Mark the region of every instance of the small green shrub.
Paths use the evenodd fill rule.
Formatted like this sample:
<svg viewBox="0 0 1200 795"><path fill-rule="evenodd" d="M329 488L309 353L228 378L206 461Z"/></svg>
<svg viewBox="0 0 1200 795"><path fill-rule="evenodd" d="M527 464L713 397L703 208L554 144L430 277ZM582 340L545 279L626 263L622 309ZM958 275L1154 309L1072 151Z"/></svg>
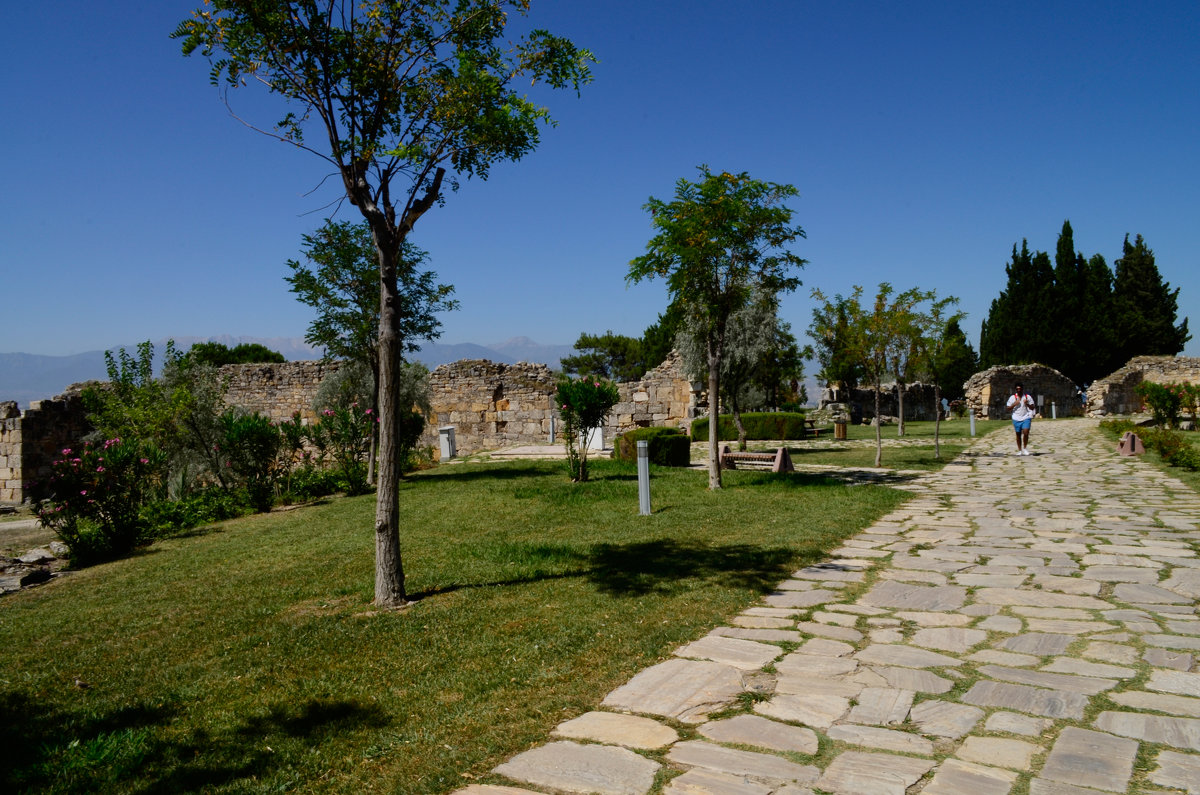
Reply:
<svg viewBox="0 0 1200 795"><path fill-rule="evenodd" d="M1135 386L1135 391L1145 401L1151 412L1156 426L1163 427L1176 427L1178 414L1184 401L1187 391L1181 384L1161 384L1148 381L1144 381Z"/></svg>
<svg viewBox="0 0 1200 795"><path fill-rule="evenodd" d="M614 445L614 458L621 460L637 461L637 441L647 441L648 457L651 463L662 466L688 466L690 462L690 438L677 429L668 427L649 427L635 429L619 436Z"/></svg>
<svg viewBox="0 0 1200 795"><path fill-rule="evenodd" d="M1126 433L1131 431L1136 432L1140 429L1134 422L1128 419L1114 419L1110 420L1104 420L1100 422L1099 426L1102 432L1108 434L1111 438L1118 439Z"/></svg>
<svg viewBox="0 0 1200 795"><path fill-rule="evenodd" d="M1200 451L1189 444L1185 444L1177 450L1166 460L1173 466L1192 471L1200 471Z"/></svg>
<svg viewBox="0 0 1200 795"><path fill-rule="evenodd" d="M152 536L160 538L196 527L237 517L245 513L248 497L244 492L213 488L209 488L176 500L157 500L142 507L141 516Z"/></svg>
<svg viewBox="0 0 1200 795"><path fill-rule="evenodd" d="M743 425L749 440L797 440L806 438L805 415L801 413L787 412L748 412L741 415ZM737 430L732 415L719 415L719 441L732 441L737 439ZM693 420L691 427L691 437L693 442L708 441L708 417Z"/></svg>

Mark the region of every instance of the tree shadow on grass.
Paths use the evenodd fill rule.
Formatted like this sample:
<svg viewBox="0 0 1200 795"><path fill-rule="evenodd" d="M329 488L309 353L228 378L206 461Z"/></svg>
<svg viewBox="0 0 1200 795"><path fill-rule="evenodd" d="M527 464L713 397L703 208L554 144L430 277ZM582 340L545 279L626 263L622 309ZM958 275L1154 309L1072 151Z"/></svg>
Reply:
<svg viewBox="0 0 1200 795"><path fill-rule="evenodd" d="M653 593L664 594L678 590L686 580L716 580L733 587L764 593L771 592L796 561L796 550L779 547L762 547L743 544L716 546L678 542L672 538L629 544L603 544L593 547L588 557L589 566L585 576L603 593L620 597L638 597Z"/></svg>
<svg viewBox="0 0 1200 795"><path fill-rule="evenodd" d="M378 706L346 701L311 700L300 704L279 704L214 733L199 727L184 735L172 729L182 710L172 706L137 704L98 714L66 710L12 691L0 694L0 792L77 792L118 791L159 794L208 791L261 780L293 762L270 748L298 741L308 748L335 735L363 728L381 728L392 721Z"/></svg>
<svg viewBox="0 0 1200 795"><path fill-rule="evenodd" d="M528 573L504 579L433 586L410 594L409 599L415 601L467 589L526 585L555 579L582 578L594 584L601 593L615 597L634 598L652 594L668 594L693 586L697 580L710 580L734 587L768 594L799 562L796 548L762 547L743 544L719 546L680 542L673 539L658 540L625 544L599 544L586 548L541 544L530 545L521 556L531 569Z"/></svg>

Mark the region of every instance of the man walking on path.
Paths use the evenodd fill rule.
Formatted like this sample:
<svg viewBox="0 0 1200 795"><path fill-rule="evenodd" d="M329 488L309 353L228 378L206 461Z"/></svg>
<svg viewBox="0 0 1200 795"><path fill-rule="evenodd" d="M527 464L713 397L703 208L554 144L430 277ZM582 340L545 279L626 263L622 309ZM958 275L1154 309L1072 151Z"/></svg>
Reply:
<svg viewBox="0 0 1200 795"><path fill-rule="evenodd" d="M1012 409L1012 420L1016 436L1017 456L1029 456L1028 443L1032 419L1035 413L1033 398L1024 392L1022 384L1018 383L1015 387L1014 394L1007 400L1007 407Z"/></svg>

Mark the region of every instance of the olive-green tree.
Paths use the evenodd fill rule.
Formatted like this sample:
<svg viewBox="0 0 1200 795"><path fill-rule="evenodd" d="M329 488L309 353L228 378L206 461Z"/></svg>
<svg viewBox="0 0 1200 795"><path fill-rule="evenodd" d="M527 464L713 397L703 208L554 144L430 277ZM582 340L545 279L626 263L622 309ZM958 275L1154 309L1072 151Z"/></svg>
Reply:
<svg viewBox="0 0 1200 795"><path fill-rule="evenodd" d="M445 199L444 188L457 186L457 176L487 178L492 164L517 160L537 148L541 123L551 121L548 110L527 97L528 83L577 90L591 79L592 53L544 30L535 30L514 43L505 32L510 13L526 14L530 0L209 0L175 29L185 55L199 52L212 59L211 82L230 88L258 85L283 98L291 108L268 133L321 157L340 177L345 197L369 225L379 270L380 462L375 524L376 551L375 604L395 608L407 603L399 540L398 456L401 407L392 391L401 364L403 303L398 287L404 244L420 217Z"/></svg>
<svg viewBox="0 0 1200 795"><path fill-rule="evenodd" d="M656 235L648 242L646 254L631 260L628 281L635 282L656 277L665 279L673 302L704 341L707 362L710 428L717 428L721 365L724 356L730 317L748 303L753 287L771 295L795 289L801 281L790 272L806 263L786 247L805 235L801 227L792 223L792 211L782 203L798 193L794 186L758 181L745 174L714 173L701 165L699 179L693 182L681 178L676 184L674 199L668 202L651 197L644 208L650 212ZM718 433L709 433L708 457L709 489L721 489Z"/></svg>

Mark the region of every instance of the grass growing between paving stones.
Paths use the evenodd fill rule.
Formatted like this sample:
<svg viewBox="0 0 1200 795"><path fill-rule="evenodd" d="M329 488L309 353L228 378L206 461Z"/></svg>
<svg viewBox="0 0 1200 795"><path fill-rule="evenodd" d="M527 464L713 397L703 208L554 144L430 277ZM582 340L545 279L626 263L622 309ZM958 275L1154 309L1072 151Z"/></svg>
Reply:
<svg viewBox="0 0 1200 795"><path fill-rule="evenodd" d="M702 472L654 469L652 517L638 517L635 468L618 462L594 461L589 484L567 483L561 463L515 463L437 468L402 483L403 551L412 606L396 613L372 610L374 502L370 495L241 519L156 544L133 558L95 567L0 601L0 791L191 791L450 792L547 736L553 725L595 707L612 688L757 600L796 568L809 563L907 498L903 492L872 486L851 487L820 476L730 472L724 492L709 494Z"/></svg>

